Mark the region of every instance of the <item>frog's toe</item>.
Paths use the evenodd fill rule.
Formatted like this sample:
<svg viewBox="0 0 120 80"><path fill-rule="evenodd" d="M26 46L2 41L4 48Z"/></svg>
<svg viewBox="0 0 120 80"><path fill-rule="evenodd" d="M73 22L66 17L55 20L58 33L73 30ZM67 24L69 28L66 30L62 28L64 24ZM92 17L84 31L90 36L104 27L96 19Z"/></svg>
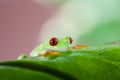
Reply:
<svg viewBox="0 0 120 80"><path fill-rule="evenodd" d="M71 49L76 49L87 48L89 46L83 45L75 45L77 46L72 46Z"/></svg>
<svg viewBox="0 0 120 80"><path fill-rule="evenodd" d="M52 54L52 55L56 55L60 54L60 52L53 50L49 50L42 52L38 53L38 56L46 56Z"/></svg>
<svg viewBox="0 0 120 80"><path fill-rule="evenodd" d="M24 59L27 58L26 54L21 54L18 58L18 60Z"/></svg>

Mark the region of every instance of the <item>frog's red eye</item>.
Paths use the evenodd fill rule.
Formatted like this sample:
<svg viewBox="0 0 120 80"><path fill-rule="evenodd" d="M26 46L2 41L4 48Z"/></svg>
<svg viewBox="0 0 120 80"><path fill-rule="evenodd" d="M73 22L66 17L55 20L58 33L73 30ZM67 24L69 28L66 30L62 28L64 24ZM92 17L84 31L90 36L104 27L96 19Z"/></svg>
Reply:
<svg viewBox="0 0 120 80"><path fill-rule="evenodd" d="M70 36L69 39L70 44L72 44L73 40Z"/></svg>
<svg viewBox="0 0 120 80"><path fill-rule="evenodd" d="M53 46L57 45L58 42L57 38L54 37L50 39L49 43L52 47Z"/></svg>

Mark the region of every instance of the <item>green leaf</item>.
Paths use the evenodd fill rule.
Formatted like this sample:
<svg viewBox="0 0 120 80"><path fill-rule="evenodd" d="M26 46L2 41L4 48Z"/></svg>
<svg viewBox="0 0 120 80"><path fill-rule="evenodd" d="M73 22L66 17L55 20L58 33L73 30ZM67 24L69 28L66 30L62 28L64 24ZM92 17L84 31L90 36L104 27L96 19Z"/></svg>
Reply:
<svg viewBox="0 0 120 80"><path fill-rule="evenodd" d="M114 46L108 45L110 46L91 47L89 47L85 49L79 49L73 50L59 51L62 53L58 56L52 55L45 57L37 58L39 57L33 58L29 58L21 60L17 60L2 62L0 64L0 80L29 80L39 80L37 79L44 80L59 80L63 79L68 80L120 80L120 46Z"/></svg>

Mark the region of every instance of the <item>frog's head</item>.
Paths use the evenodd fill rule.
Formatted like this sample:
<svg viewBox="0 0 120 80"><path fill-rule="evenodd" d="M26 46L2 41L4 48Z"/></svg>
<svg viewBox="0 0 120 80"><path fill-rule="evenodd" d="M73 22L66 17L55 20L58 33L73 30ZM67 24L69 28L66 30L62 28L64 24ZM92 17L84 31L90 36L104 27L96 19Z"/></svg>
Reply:
<svg viewBox="0 0 120 80"><path fill-rule="evenodd" d="M48 40L45 41L34 49L31 53L31 56L35 56L40 52L41 52L45 50L57 50L69 48L73 41L71 37L67 36L63 38L61 38L53 37Z"/></svg>
<svg viewBox="0 0 120 80"><path fill-rule="evenodd" d="M71 37L67 36L63 38L58 38L54 37L49 39L49 46L52 46L50 47L54 49L57 48L67 48L71 46L69 45L71 45L73 40L72 39Z"/></svg>

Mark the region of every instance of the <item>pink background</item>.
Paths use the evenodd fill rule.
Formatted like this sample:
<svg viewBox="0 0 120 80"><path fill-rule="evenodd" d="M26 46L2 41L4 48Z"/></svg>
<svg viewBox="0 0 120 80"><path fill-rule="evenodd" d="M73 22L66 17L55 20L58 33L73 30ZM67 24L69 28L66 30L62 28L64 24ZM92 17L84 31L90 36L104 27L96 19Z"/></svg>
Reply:
<svg viewBox="0 0 120 80"><path fill-rule="evenodd" d="M33 48L37 45L37 41L40 29L42 25L55 11L56 10L55 6L49 5L40 5L33 2L29 0L0 0L0 61L5 60L15 59L22 53L26 53L28 55Z"/></svg>

